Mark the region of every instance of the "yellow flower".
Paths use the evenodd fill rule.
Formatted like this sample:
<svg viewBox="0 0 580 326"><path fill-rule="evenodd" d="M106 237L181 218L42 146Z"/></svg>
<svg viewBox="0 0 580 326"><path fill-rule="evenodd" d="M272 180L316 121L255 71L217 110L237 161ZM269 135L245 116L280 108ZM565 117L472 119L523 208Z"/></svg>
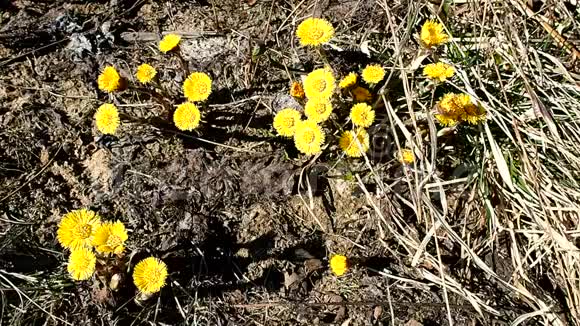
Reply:
<svg viewBox="0 0 580 326"><path fill-rule="evenodd" d="M339 145L341 149L345 152L347 156L352 157L362 157L369 147L369 134L363 129L361 128L356 131L347 131L343 132L339 140Z"/></svg>
<svg viewBox="0 0 580 326"><path fill-rule="evenodd" d="M152 294L160 291L161 288L165 285L165 281L168 273L166 264L162 261L153 257L148 257L141 261L135 266L133 274L133 281L139 291L145 294Z"/></svg>
<svg viewBox="0 0 580 326"><path fill-rule="evenodd" d="M62 246L69 249L75 249L85 247L90 247L95 233L96 228L100 225L100 217L95 212L85 209L81 209L79 210L75 210L68 213L63 216L57 232L57 239Z"/></svg>
<svg viewBox="0 0 580 326"><path fill-rule="evenodd" d="M318 18L308 18L300 23L296 31L296 34L300 41L301 45L306 46L317 46L329 42L334 35L334 28L327 20Z"/></svg>
<svg viewBox="0 0 580 326"><path fill-rule="evenodd" d="M414 160L415 160L413 151L410 149L405 148L400 150L397 156L398 160L403 164L410 164L414 162Z"/></svg>
<svg viewBox="0 0 580 326"><path fill-rule="evenodd" d="M331 102L326 99L321 99L315 98L308 101L305 106L305 114L309 120L319 123L326 121L330 116L332 112L333 108Z"/></svg>
<svg viewBox="0 0 580 326"><path fill-rule="evenodd" d="M296 98L300 99L304 98L305 95L304 90L301 83L296 81L292 83L290 91L290 95Z"/></svg>
<svg viewBox="0 0 580 326"><path fill-rule="evenodd" d="M470 95L466 94L460 94L456 96L456 102L463 107L463 112L461 117L461 121L462 120L474 125L486 120L486 113L485 109L481 106L477 104L473 103Z"/></svg>
<svg viewBox="0 0 580 326"><path fill-rule="evenodd" d="M435 114L436 119L443 125L447 125L447 126L456 124L461 121L462 117L464 114L463 99L459 98L458 94L446 93L439 102L437 106L437 114Z"/></svg>
<svg viewBox="0 0 580 326"><path fill-rule="evenodd" d="M156 76L157 72L155 68L148 64L144 63L139 66L136 73L136 77L141 83L145 84L151 82L155 76Z"/></svg>
<svg viewBox="0 0 580 326"><path fill-rule="evenodd" d="M176 127L183 131L190 131L198 127L201 118L201 114L199 110L196 105L190 102L186 102L179 105L178 106L174 113L173 118Z"/></svg>
<svg viewBox="0 0 580 326"><path fill-rule="evenodd" d="M434 47L444 43L448 41L449 37L444 31L444 26L434 20L427 20L423 25L421 29L420 38L423 45L428 48Z"/></svg>
<svg viewBox="0 0 580 326"><path fill-rule="evenodd" d="M339 87L342 89L349 88L355 85L357 81L357 74L353 72L352 72L345 76L339 83Z"/></svg>
<svg viewBox="0 0 580 326"><path fill-rule="evenodd" d="M330 260L330 266L331 270L335 275L340 276L344 275L347 272L348 268L348 261L346 256L342 255L333 255Z"/></svg>
<svg viewBox="0 0 580 326"><path fill-rule="evenodd" d="M198 101L202 101L206 100L209 96L211 92L212 82L211 78L207 74L200 72L194 72L186 79L183 85L183 89L185 97L190 101L194 102Z"/></svg>
<svg viewBox="0 0 580 326"><path fill-rule="evenodd" d="M115 105L106 103L101 105L97 110L94 116L96 126L98 130L104 134L108 134L113 135L116 131L120 124L120 120L118 111Z"/></svg>
<svg viewBox="0 0 580 326"><path fill-rule="evenodd" d="M304 81L304 88L306 97L310 99L313 98L322 98L329 99L332 95L335 89L335 79L330 69L325 68L321 68L315 70L308 74Z"/></svg>
<svg viewBox="0 0 580 326"><path fill-rule="evenodd" d="M110 253L121 254L124 249L124 243L128 238L128 236L125 227L122 222L118 221L116 222L106 222L97 227L95 233L92 243L96 250L100 253Z"/></svg>
<svg viewBox="0 0 580 326"><path fill-rule="evenodd" d="M454 75L455 71L454 67L445 63L441 62L436 62L438 63L434 63L426 65L422 73L429 78L435 80L442 82L449 78L450 78Z"/></svg>
<svg viewBox="0 0 580 326"><path fill-rule="evenodd" d="M172 50L177 47L181 39L181 36L174 34L168 34L163 37L163 38L159 43L159 48L161 52L166 53Z"/></svg>
<svg viewBox="0 0 580 326"><path fill-rule="evenodd" d="M371 100L372 100L372 94L365 88L358 86L352 90L351 93L356 102L367 102Z"/></svg>
<svg viewBox="0 0 580 326"><path fill-rule="evenodd" d="M121 78L119 74L114 67L110 66L106 66L98 77L98 89L108 92L113 92L119 89L121 82Z"/></svg>
<svg viewBox="0 0 580 326"><path fill-rule="evenodd" d="M95 270L96 258L94 254L91 249L83 247L79 247L81 248L73 249L71 252L67 266L67 269L69 273L74 280L86 280L90 278L93 274Z"/></svg>
<svg viewBox="0 0 580 326"><path fill-rule="evenodd" d="M379 83L383 79L385 75L385 71L381 66L377 65L368 65L363 69L362 73L362 77L365 82L369 84L375 84Z"/></svg>
<svg viewBox="0 0 580 326"><path fill-rule="evenodd" d="M273 125L275 129L280 136L289 137L294 136L296 128L297 123L299 123L301 118L300 112L294 109L290 108L286 108L278 112L274 118Z"/></svg>
<svg viewBox="0 0 580 326"><path fill-rule="evenodd" d="M325 134L321 127L313 121L307 120L305 121L301 121L297 124L295 133L294 138L295 145L298 150L303 153L307 155L313 155L321 152L322 148L321 147L325 140Z"/></svg>
<svg viewBox="0 0 580 326"><path fill-rule="evenodd" d="M369 127L374 121L375 117L375 113L371 106L365 103L356 104L351 108L350 117L351 120L355 126L364 127Z"/></svg>

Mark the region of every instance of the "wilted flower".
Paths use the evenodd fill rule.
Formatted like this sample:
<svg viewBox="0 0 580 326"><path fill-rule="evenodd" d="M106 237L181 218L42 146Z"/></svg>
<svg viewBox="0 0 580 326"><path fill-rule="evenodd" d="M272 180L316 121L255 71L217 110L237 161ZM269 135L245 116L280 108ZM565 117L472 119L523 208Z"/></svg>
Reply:
<svg viewBox="0 0 580 326"><path fill-rule="evenodd" d="M308 118L308 119L317 123L323 122L327 120L330 116L332 112L333 108L331 103L328 99L320 98L313 98L308 101L305 106L305 114Z"/></svg>
<svg viewBox="0 0 580 326"><path fill-rule="evenodd" d="M351 120L355 126L364 127L369 127L374 121L375 117L375 113L371 106L365 103L356 104L351 108L350 117Z"/></svg>
<svg viewBox="0 0 580 326"><path fill-rule="evenodd" d="M166 53L176 48L179 43L181 39L181 36L174 34L168 34L163 37L163 38L159 43L159 48L161 52Z"/></svg>
<svg viewBox="0 0 580 326"><path fill-rule="evenodd" d="M75 248L71 252L67 266L67 269L69 273L74 280L86 280L90 278L93 274L95 270L96 258L94 254L91 249L83 247Z"/></svg>
<svg viewBox="0 0 580 326"><path fill-rule="evenodd" d="M384 78L385 74L385 70L380 66L375 64L370 64L372 65L368 65L363 69L362 73L362 77L365 82L369 84L376 84L380 82Z"/></svg>
<svg viewBox="0 0 580 326"><path fill-rule="evenodd" d="M321 152L322 148L321 147L325 140L325 134L321 127L313 121L307 120L305 121L301 121L297 124L296 131L294 136L294 140L296 148L301 152L307 155L313 155Z"/></svg>
<svg viewBox="0 0 580 326"><path fill-rule="evenodd" d="M119 74L115 68L111 66L106 66L101 73L98 78L98 88L104 91L109 92L113 92L119 89L121 84L121 78Z"/></svg>
<svg viewBox="0 0 580 326"><path fill-rule="evenodd" d="M110 253L121 254L124 249L124 243L128 238L127 232L122 222L118 221L116 222L106 222L97 227L92 243L96 250L100 253Z"/></svg>
<svg viewBox="0 0 580 326"><path fill-rule="evenodd" d="M136 77L141 83L145 84L150 82L153 80L157 73L156 69L150 65L146 63L142 64L137 68Z"/></svg>
<svg viewBox="0 0 580 326"><path fill-rule="evenodd" d="M166 264L162 261L153 257L148 257L137 264L134 269L133 278L134 283L139 291L145 294L152 294L160 291L160 290L165 284L166 278L168 274Z"/></svg>
<svg viewBox="0 0 580 326"><path fill-rule="evenodd" d="M106 103L101 105L97 110L94 116L96 126L98 130L104 134L108 134L113 135L116 131L120 124L120 120L118 111L115 105Z"/></svg>
<svg viewBox="0 0 580 326"><path fill-rule="evenodd" d="M333 255L330 260L330 266L331 270L335 275L340 276L344 275L347 272L348 268L348 261L346 256L342 255Z"/></svg>
<svg viewBox="0 0 580 326"><path fill-rule="evenodd" d="M426 65L422 73L429 78L435 80L442 82L449 78L450 78L454 75L455 71L454 67L448 64L442 62L439 62Z"/></svg>
<svg viewBox="0 0 580 326"><path fill-rule="evenodd" d="M334 35L334 28L327 20L318 18L308 18L300 23L296 31L296 34L300 41L303 46L317 46L329 42Z"/></svg>
<svg viewBox="0 0 580 326"><path fill-rule="evenodd" d="M356 85L357 79L357 74L353 72L351 72L342 79L341 80L339 83L339 87L342 89L349 88L355 85Z"/></svg>
<svg viewBox="0 0 580 326"><path fill-rule="evenodd" d="M400 163L401 162L403 164L410 164L414 162L414 154L412 150L411 149L403 148L398 153L397 157Z"/></svg>
<svg viewBox="0 0 580 326"><path fill-rule="evenodd" d="M300 99L304 98L305 94L304 90L301 83L300 82L294 81L291 86L290 91L290 95L296 98Z"/></svg>
<svg viewBox="0 0 580 326"><path fill-rule="evenodd" d="M359 130L353 131L347 131L343 132L339 140L339 144L340 148L344 151L347 156L352 157L362 157L369 147L369 134L362 128L357 129Z"/></svg>
<svg viewBox="0 0 580 326"><path fill-rule="evenodd" d="M188 76L183 85L183 89L185 97L191 102L202 101L206 100L209 96L211 92L212 82L211 78L206 74L202 72L194 72Z"/></svg>
<svg viewBox="0 0 580 326"><path fill-rule="evenodd" d="M68 213L63 216L57 232L57 238L60 244L65 248L74 249L85 247L90 247L97 227L100 225L100 217L95 212L85 209L78 209L80 210L75 210Z"/></svg>
<svg viewBox="0 0 580 326"><path fill-rule="evenodd" d="M331 71L327 68L320 68L322 69L317 69L308 74L304 81L304 87L305 93L307 98L322 98L329 99L332 95L335 89L335 79Z"/></svg>
<svg viewBox="0 0 580 326"><path fill-rule="evenodd" d="M358 86L351 91L351 94L356 102L368 102L368 101L372 100L372 94L365 88Z"/></svg>
<svg viewBox="0 0 580 326"><path fill-rule="evenodd" d="M296 125L300 122L301 116L300 112L294 109L290 108L286 108L278 112L274 118L273 125L275 129L280 136L289 137L293 137L296 129Z"/></svg>
<svg viewBox="0 0 580 326"><path fill-rule="evenodd" d="M190 102L186 102L179 105L175 111L173 117L174 123L177 128L183 131L190 131L198 127L201 119L201 114L199 110L196 105Z"/></svg>
<svg viewBox="0 0 580 326"><path fill-rule="evenodd" d="M444 43L448 41L449 37L444 31L444 26L434 20L427 20L423 25L421 29L420 38L423 45L428 48L434 47Z"/></svg>

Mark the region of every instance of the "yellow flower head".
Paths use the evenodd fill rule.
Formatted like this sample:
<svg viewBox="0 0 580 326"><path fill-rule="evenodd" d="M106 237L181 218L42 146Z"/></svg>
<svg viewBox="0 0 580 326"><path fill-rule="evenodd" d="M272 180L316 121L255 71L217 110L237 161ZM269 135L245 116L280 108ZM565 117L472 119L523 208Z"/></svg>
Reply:
<svg viewBox="0 0 580 326"><path fill-rule="evenodd" d="M413 151L410 149L404 148L399 151L397 155L398 160L403 164L410 164L414 162L414 160L415 160Z"/></svg>
<svg viewBox="0 0 580 326"><path fill-rule="evenodd" d="M348 261L346 256L342 255L333 255L330 260L330 266L331 270L335 275L340 276L344 275L347 272L348 268Z"/></svg>
<svg viewBox="0 0 580 326"><path fill-rule="evenodd" d="M447 125L448 126L456 124L461 121L462 117L464 114L464 104L462 103L462 99L458 97L458 94L446 93L439 102L437 106L437 112L435 115L436 119L443 125Z"/></svg>
<svg viewBox="0 0 580 326"><path fill-rule="evenodd" d="M351 94L356 102L367 102L371 100L372 100L372 94L365 88L358 86L351 91Z"/></svg>
<svg viewBox="0 0 580 326"><path fill-rule="evenodd" d="M156 69L150 65L145 63L143 64L142 64L137 68L136 77L141 83L146 84L152 81L156 75L157 73Z"/></svg>
<svg viewBox="0 0 580 326"><path fill-rule="evenodd" d="M280 136L289 137L293 137L295 133L296 129L296 125L300 122L301 116L300 112L294 109L290 108L286 108L278 112L274 118L273 125L275 129Z"/></svg>
<svg viewBox="0 0 580 326"><path fill-rule="evenodd" d="M329 42L334 35L334 29L332 25L327 20L318 18L308 18L300 23L296 31L296 34L300 41L301 45L306 46L317 46Z"/></svg>
<svg viewBox="0 0 580 326"><path fill-rule="evenodd" d="M206 100L209 96L211 92L212 82L211 78L207 74L200 72L194 72L186 79L183 85L183 89L185 97L191 102L202 101Z"/></svg>
<svg viewBox="0 0 580 326"><path fill-rule="evenodd" d="M384 78L385 74L385 70L379 65L371 64L373 65L368 65L363 69L362 73L362 77L365 82L369 84L376 84L380 82Z"/></svg>
<svg viewBox="0 0 580 326"><path fill-rule="evenodd" d="M134 269L133 278L134 283L139 291L145 294L152 294L160 291L160 290L165 284L166 278L168 274L166 264L162 261L153 257L148 257L137 264Z"/></svg>
<svg viewBox="0 0 580 326"><path fill-rule="evenodd" d="M420 38L423 45L428 48L434 47L444 43L448 41L449 37L444 31L444 26L434 20L427 20L423 25L421 29Z"/></svg>
<svg viewBox="0 0 580 326"><path fill-rule="evenodd" d="M163 38L159 43L159 50L164 53L166 53L172 50L177 47L181 39L181 36L174 34L168 34L163 37Z"/></svg>
<svg viewBox="0 0 580 326"><path fill-rule="evenodd" d="M364 127L368 127L374 122L375 116L375 112L372 107L365 103L356 104L351 108L350 117L351 120L355 126Z"/></svg>
<svg viewBox="0 0 580 326"><path fill-rule="evenodd" d="M309 120L319 123L326 121L330 116L332 112L333 108L331 102L327 99L314 98L308 101L305 106L305 114Z"/></svg>
<svg viewBox="0 0 580 326"><path fill-rule="evenodd" d="M110 253L121 254L124 249L124 243L128 238L127 232L122 222L118 221L116 222L106 222L97 227L92 243L96 250L100 253Z"/></svg>
<svg viewBox="0 0 580 326"><path fill-rule="evenodd" d="M115 68L111 66L106 66L98 77L98 88L106 92L113 92L119 89L121 85L121 78L119 74Z"/></svg>
<svg viewBox="0 0 580 326"><path fill-rule="evenodd" d="M363 129L361 128L356 131L347 131L343 132L339 140L339 144L340 148L344 151L347 156L352 157L362 157L369 147L369 134Z"/></svg>
<svg viewBox="0 0 580 326"><path fill-rule="evenodd" d="M467 94L458 94L458 100L463 106L463 111L462 120L474 125L486 120L486 112L484 108L480 105L473 103L470 96Z"/></svg>
<svg viewBox="0 0 580 326"><path fill-rule="evenodd" d="M68 213L63 216L57 232L57 238L60 244L65 248L74 249L85 247L90 247L96 230L100 223L100 217L95 212L85 209L78 210L75 210Z"/></svg>
<svg viewBox="0 0 580 326"><path fill-rule="evenodd" d="M67 269L69 273L74 280L86 280L90 278L93 274L95 270L96 261L96 257L90 248L81 247L80 248L74 249L71 252L67 266Z"/></svg>
<svg viewBox="0 0 580 326"><path fill-rule="evenodd" d="M179 105L178 106L174 113L173 118L176 127L183 131L190 131L198 127L201 119L201 114L199 110L196 105L190 102L186 102Z"/></svg>
<svg viewBox="0 0 580 326"><path fill-rule="evenodd" d="M423 71L424 75L433 80L437 80L441 82L445 81L446 79L450 78L454 75L455 71L454 67L445 63L441 62L436 62L438 63L434 63L426 65Z"/></svg>
<svg viewBox="0 0 580 326"><path fill-rule="evenodd" d="M300 99L304 98L305 95L304 90L301 83L296 81L294 81L291 86L290 91L290 95L296 98Z"/></svg>
<svg viewBox="0 0 580 326"><path fill-rule="evenodd" d="M339 87L342 89L349 88L355 85L356 85L357 79L357 74L353 72L352 72L345 76L339 83Z"/></svg>
<svg viewBox="0 0 580 326"><path fill-rule="evenodd" d="M96 126L99 131L104 134L108 134L113 135L116 131L120 124L120 120L118 111L115 105L106 103L101 105L97 110L94 116Z"/></svg>
<svg viewBox="0 0 580 326"><path fill-rule="evenodd" d="M322 98L329 99L332 95L335 89L335 79L330 69L325 68L321 68L315 70L308 74L304 81L304 87L305 93L307 98Z"/></svg>
<svg viewBox="0 0 580 326"><path fill-rule="evenodd" d="M321 147L325 140L325 134L321 127L313 121L307 120L305 121L301 121L297 124L295 133L294 138L295 145L298 150L303 153L307 155L313 155L321 152L322 148Z"/></svg>

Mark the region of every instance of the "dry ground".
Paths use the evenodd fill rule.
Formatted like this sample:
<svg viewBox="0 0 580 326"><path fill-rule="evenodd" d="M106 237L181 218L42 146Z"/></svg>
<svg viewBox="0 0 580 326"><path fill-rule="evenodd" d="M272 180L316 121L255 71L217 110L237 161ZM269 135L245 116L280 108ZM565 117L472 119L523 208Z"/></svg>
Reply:
<svg viewBox="0 0 580 326"><path fill-rule="evenodd" d="M371 1L293 1L263 0L153 1L149 0L53 1L0 0L0 248L1 324L10 325L430 325L577 324L580 317L580 255L578 248L580 209L580 70L580 10L575 1ZM322 64L315 52L299 46L293 33L298 22L311 15L328 18L338 32L327 52L330 63L341 75L375 61L388 68L388 82L376 104L379 117L369 158L355 161L339 156L334 146L313 161L299 155L290 143L275 136L270 126L274 112L295 102L287 95L289 83ZM123 220L130 232L128 247L129 267L145 255L156 255L169 265L170 277L160 296L138 303L130 278L122 280L120 289L112 292L99 281L72 282L66 274L66 256L54 237L62 213L87 206L107 218ZM126 91L116 98L125 120L118 137L104 137L95 130L92 117L99 104L111 100L97 89L96 80L102 66L113 63L127 77L143 61L157 66L165 86L176 95L184 78L178 59L157 53L155 38L170 30L184 35L182 50L190 68L211 74L215 86L199 133L178 133L167 120L168 113L147 95ZM454 40L438 55L457 66L458 75L435 93L414 65L419 48L416 35L423 20L436 17L445 23ZM464 91L479 99L489 112L488 122L480 126L443 129L425 114L444 91ZM349 255L354 265L346 276L337 278L326 267L332 252ZM393 156L400 146L414 147L419 159L410 167L401 166Z"/></svg>

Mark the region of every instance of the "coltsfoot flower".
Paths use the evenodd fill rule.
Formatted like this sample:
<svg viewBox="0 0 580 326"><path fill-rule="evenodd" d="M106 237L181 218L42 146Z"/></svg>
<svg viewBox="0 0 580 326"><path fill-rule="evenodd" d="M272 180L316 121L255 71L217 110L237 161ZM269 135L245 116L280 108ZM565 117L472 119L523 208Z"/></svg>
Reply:
<svg viewBox="0 0 580 326"><path fill-rule="evenodd" d="M325 140L325 134L321 127L313 121L307 120L305 121L301 121L297 124L296 131L294 136L294 140L296 148L301 152L307 155L313 155L322 152L322 145Z"/></svg>
<svg viewBox="0 0 580 326"><path fill-rule="evenodd" d="M305 114L309 120L319 123L326 121L330 116L332 112L333 108L331 102L327 99L313 98L308 101L305 106Z"/></svg>
<svg viewBox="0 0 580 326"><path fill-rule="evenodd" d="M354 125L357 126L366 128L370 126L374 122L375 116L375 112L372 107L365 103L360 103L354 105L351 109L350 118Z"/></svg>
<svg viewBox="0 0 580 326"><path fill-rule="evenodd" d="M304 98L305 94L304 90L301 83L297 81L294 81L291 86L290 91L290 95L296 98L300 99Z"/></svg>
<svg viewBox="0 0 580 326"><path fill-rule="evenodd" d="M209 96L211 92L212 85L212 81L210 77L206 74L202 72L194 72L188 76L183 85L183 89L185 97L191 102L202 101L206 100Z"/></svg>
<svg viewBox="0 0 580 326"><path fill-rule="evenodd" d="M351 72L343 78L341 80L339 83L339 87L342 89L350 88L351 87L355 86L357 82L357 74L353 72Z"/></svg>
<svg viewBox="0 0 580 326"><path fill-rule="evenodd" d="M444 31L444 26L434 20L427 20L423 25L421 29L420 38L423 45L427 48L435 47L448 41L449 37Z"/></svg>
<svg viewBox="0 0 580 326"><path fill-rule="evenodd" d="M297 123L299 123L301 118L301 113L294 109L290 108L286 108L278 112L274 118L273 125L278 134L278 135L286 137L293 137L295 133Z"/></svg>
<svg viewBox="0 0 580 326"><path fill-rule="evenodd" d="M86 247L91 247L92 241L96 230L100 224L100 217L93 211L85 209L78 209L80 210L75 210L68 213L63 216L57 232L57 239L62 246L69 249L76 249Z"/></svg>
<svg viewBox="0 0 580 326"><path fill-rule="evenodd" d="M116 69L112 66L106 66L103 70L99 76L97 81L98 83L98 88L106 92L113 92L119 90L121 83L121 78L119 74Z"/></svg>
<svg viewBox="0 0 580 326"><path fill-rule="evenodd" d="M133 274L133 281L139 291L145 294L152 294L160 291L165 284L168 273L166 264L162 261L153 257L148 257L141 261L135 266Z"/></svg>
<svg viewBox="0 0 580 326"><path fill-rule="evenodd" d="M307 99L317 98L321 98L328 99L332 96L336 86L335 83L335 79L330 69L326 68L321 68L315 70L308 74L304 81L304 89Z"/></svg>
<svg viewBox="0 0 580 326"><path fill-rule="evenodd" d="M136 73L136 77L141 83L146 84L152 81L155 77L157 73L156 69L150 65L146 63L140 65L137 69Z"/></svg>
<svg viewBox="0 0 580 326"><path fill-rule="evenodd" d="M368 101L372 100L372 94L365 88L358 86L351 91L351 94L356 102L368 102Z"/></svg>
<svg viewBox="0 0 580 326"><path fill-rule="evenodd" d="M69 273L74 280L86 280L90 278L93 274L95 270L96 261L96 257L91 249L83 247L81 247L72 250L68 260L67 269Z"/></svg>
<svg viewBox="0 0 580 326"><path fill-rule="evenodd" d="M159 50L164 53L166 53L176 48L181 40L181 36L174 34L166 34L159 43Z"/></svg>
<svg viewBox="0 0 580 326"><path fill-rule="evenodd" d="M114 222L106 222L97 227L92 242L92 244L99 253L107 253L121 254L124 249L124 243L128 238L127 232L123 223L119 221Z"/></svg>
<svg viewBox="0 0 580 326"><path fill-rule="evenodd" d="M352 157L362 157L369 147L369 134L363 129L361 128L355 131L351 131L351 130L343 132L339 140L339 144L340 148L344 151L347 156Z"/></svg>
<svg viewBox="0 0 580 326"><path fill-rule="evenodd" d="M193 130L199 126L200 121L201 117L201 113L196 105L190 102L186 102L179 105L175 111L173 117L174 123L177 128L183 131L189 131Z"/></svg>
<svg viewBox="0 0 580 326"><path fill-rule="evenodd" d="M104 134L108 134L113 135L116 131L120 124L120 120L118 111L115 105L106 103L101 105L97 110L94 116L96 126L99 131Z"/></svg>
<svg viewBox="0 0 580 326"><path fill-rule="evenodd" d="M301 22L297 28L296 34L300 41L301 45L306 46L317 46L329 42L334 35L334 29L332 25L327 20L318 18L308 18Z"/></svg>
<svg viewBox="0 0 580 326"><path fill-rule="evenodd" d="M403 148L398 152L397 157L400 163L405 164L410 164L414 162L414 160L415 160L413 151L411 149Z"/></svg>
<svg viewBox="0 0 580 326"><path fill-rule="evenodd" d="M347 272L348 268L348 260L346 256L342 255L333 255L330 260L330 268L333 273L338 276L342 276L343 275Z"/></svg>
<svg viewBox="0 0 580 326"><path fill-rule="evenodd" d="M448 64L441 62L436 62L438 63L427 64L423 70L423 74L429 78L433 80L437 80L440 82L442 82L449 78L453 76L455 72L455 68Z"/></svg>
<svg viewBox="0 0 580 326"><path fill-rule="evenodd" d="M383 79L385 75L385 71L380 65L372 64L367 66L363 69L362 73L362 77L365 82L369 84L375 84L379 83Z"/></svg>

